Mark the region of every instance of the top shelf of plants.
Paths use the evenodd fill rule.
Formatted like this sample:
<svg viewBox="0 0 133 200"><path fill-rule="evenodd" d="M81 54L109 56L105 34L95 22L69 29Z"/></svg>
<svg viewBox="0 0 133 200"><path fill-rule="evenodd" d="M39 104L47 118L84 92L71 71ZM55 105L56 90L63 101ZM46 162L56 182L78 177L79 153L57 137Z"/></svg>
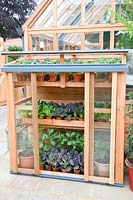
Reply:
<svg viewBox="0 0 133 200"><path fill-rule="evenodd" d="M112 72L116 71L118 72L125 71L125 65L121 64L123 63L122 58L128 51L126 50L94 50L86 51L80 50L82 51L75 50L77 51L39 51L35 52L31 51L25 52L3 52L1 53L2 55L19 57L18 58L18 60L12 62L5 65L3 70L1 71L10 72L63 72Z"/></svg>
<svg viewBox="0 0 133 200"><path fill-rule="evenodd" d="M96 51L89 51L50 51L44 52L46 51L36 52L3 52L2 55L14 56L18 56L18 60L14 61L10 63L6 64L2 70L4 72L17 72L17 76L15 86L17 87L25 85L30 85L30 73L35 72L37 73L37 86L45 86L49 87L50 86L61 87L64 85L63 87L84 87L84 72L94 72L96 77L95 82L95 87L103 87L103 83L105 87L111 87L111 81L109 73L116 72L125 72L127 66L123 62L123 58L122 56L126 54L127 50L117 50L113 51L109 50ZM102 82L102 86L100 83L98 82ZM26 74L23 73L26 72ZM93 57L92 55L93 52Z"/></svg>

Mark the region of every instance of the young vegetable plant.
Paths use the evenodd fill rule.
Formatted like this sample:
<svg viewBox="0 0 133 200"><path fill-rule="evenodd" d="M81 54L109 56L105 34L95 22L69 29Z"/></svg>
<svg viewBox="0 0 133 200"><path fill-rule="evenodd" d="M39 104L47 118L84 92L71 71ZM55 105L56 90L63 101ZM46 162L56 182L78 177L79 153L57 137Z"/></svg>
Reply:
<svg viewBox="0 0 133 200"><path fill-rule="evenodd" d="M72 170L72 166L73 162L71 153L66 151L67 150L62 149L61 152L61 158L59 163L61 167L62 172L66 173L70 173Z"/></svg>
<svg viewBox="0 0 133 200"><path fill-rule="evenodd" d="M61 155L59 151L55 148L51 149L51 150L49 154L47 159L47 163L52 166L53 171L59 171L58 167L59 169L59 164L61 157Z"/></svg>
<svg viewBox="0 0 133 200"><path fill-rule="evenodd" d="M21 116L26 117L31 117L32 115L32 111L30 110L20 110L19 113Z"/></svg>

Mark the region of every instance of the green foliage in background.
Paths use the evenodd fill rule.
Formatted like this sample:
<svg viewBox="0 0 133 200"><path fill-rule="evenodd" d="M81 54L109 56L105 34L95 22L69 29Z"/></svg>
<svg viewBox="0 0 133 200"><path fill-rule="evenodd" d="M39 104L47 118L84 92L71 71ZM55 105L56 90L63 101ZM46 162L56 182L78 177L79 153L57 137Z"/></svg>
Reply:
<svg viewBox="0 0 133 200"><path fill-rule="evenodd" d="M18 46L9 46L8 49L8 51L12 52L15 51L22 51L22 47ZM19 58L18 56L9 56L8 58L8 62L11 62Z"/></svg>
<svg viewBox="0 0 133 200"><path fill-rule="evenodd" d="M132 49L133 47L133 0L124 0L122 6L122 10L121 15L117 13L113 13L113 14L116 18L116 21L125 25L127 30L121 33L120 34L117 38L117 46L115 47L121 48L125 48Z"/></svg>

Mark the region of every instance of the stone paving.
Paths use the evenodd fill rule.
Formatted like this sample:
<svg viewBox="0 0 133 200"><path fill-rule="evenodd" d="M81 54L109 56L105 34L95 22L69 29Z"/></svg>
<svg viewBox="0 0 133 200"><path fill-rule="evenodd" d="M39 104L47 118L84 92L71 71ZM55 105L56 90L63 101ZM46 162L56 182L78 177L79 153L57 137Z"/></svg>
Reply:
<svg viewBox="0 0 133 200"><path fill-rule="evenodd" d="M0 200L113 200L117 199L124 200L133 200L133 193L129 190L128 180L125 181L125 186L122 188L104 185L88 183L75 182L67 181L52 179L35 177L29 176L17 175L13 175L9 173L9 156L7 152L7 141L6 134L4 131L7 125L6 116L6 108L1 107L0 110L0 166ZM4 150L1 149L4 148Z"/></svg>

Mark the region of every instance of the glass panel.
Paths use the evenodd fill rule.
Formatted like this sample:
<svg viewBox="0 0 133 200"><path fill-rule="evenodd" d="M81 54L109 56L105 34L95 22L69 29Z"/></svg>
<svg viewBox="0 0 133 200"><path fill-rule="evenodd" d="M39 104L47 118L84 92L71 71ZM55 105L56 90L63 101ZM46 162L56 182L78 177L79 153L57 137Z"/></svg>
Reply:
<svg viewBox="0 0 133 200"><path fill-rule="evenodd" d="M59 50L74 50L81 49L81 34L79 33L63 33L58 36Z"/></svg>
<svg viewBox="0 0 133 200"><path fill-rule="evenodd" d="M26 102L17 105L16 114L16 133L17 145L18 163L18 167L22 168L33 169L34 167L34 155L33 151L34 147L32 146L34 145L33 138L34 140L32 125L31 127L32 109L32 104L31 100L24 101ZM32 79L30 78L30 74L26 73L18 73L14 75L15 79L15 85L23 86L23 87L19 89L19 100L20 99L24 98L26 95L26 91L24 85L31 81L30 80ZM23 96L21 95L20 95L22 92ZM18 99L18 98L16 99L17 101ZM17 91L18 93L18 88Z"/></svg>
<svg viewBox="0 0 133 200"><path fill-rule="evenodd" d="M116 11L120 16L122 13L122 11L123 7L122 9L123 5L122 7L123 1L124 0L115 0L116 10Z"/></svg>
<svg viewBox="0 0 133 200"><path fill-rule="evenodd" d="M53 20L53 1L52 1L47 8L35 23L32 27L32 28L47 27L52 26Z"/></svg>
<svg viewBox="0 0 133 200"><path fill-rule="evenodd" d="M57 12L58 20L57 19L58 23L58 26L62 26L63 24L63 26L72 25L72 26L80 24L81 14L81 2L78 0L63 0L60 5L60 1L59 0Z"/></svg>
<svg viewBox="0 0 133 200"><path fill-rule="evenodd" d="M85 36L85 49L100 49L99 38L99 33L86 33Z"/></svg>
<svg viewBox="0 0 133 200"><path fill-rule="evenodd" d="M104 32L103 45L103 49L110 49L110 32Z"/></svg>
<svg viewBox="0 0 133 200"><path fill-rule="evenodd" d="M111 75L113 74L109 73L96 73L95 78L95 87L94 94L95 98L94 103L95 110L94 117L95 124L94 135L94 175L96 176L105 177L109 177L110 157L110 132L111 108L111 90L112 92L111 86L111 82L112 80ZM105 87L106 84L106 89Z"/></svg>
<svg viewBox="0 0 133 200"><path fill-rule="evenodd" d="M132 49L133 47L132 38L129 33L130 32L124 31L115 31L115 48L118 49L127 49L125 48L130 49Z"/></svg>
<svg viewBox="0 0 133 200"><path fill-rule="evenodd" d="M110 130L99 129L95 129L94 142L94 173L95 176L105 177L109 177L110 155Z"/></svg>
<svg viewBox="0 0 133 200"><path fill-rule="evenodd" d="M87 25L90 24L97 24L110 23L111 13L108 9L109 8L111 8L111 4L110 2L112 1L108 0L100 0L102 1L96 0L86 0L85 17L85 22Z"/></svg>
<svg viewBox="0 0 133 200"><path fill-rule="evenodd" d="M18 161L18 165L20 168L33 169L34 167L34 162L33 145L33 139L32 128L30 127L26 127L25 129L25 126L21 124L18 128L17 137L17 147L18 159L19 157Z"/></svg>
<svg viewBox="0 0 133 200"><path fill-rule="evenodd" d="M40 51L43 50L41 51L45 50L43 51L47 50L45 51L49 50L53 50L53 35L51 34L46 34L44 35L36 35L38 36L34 35L32 37L32 50Z"/></svg>

